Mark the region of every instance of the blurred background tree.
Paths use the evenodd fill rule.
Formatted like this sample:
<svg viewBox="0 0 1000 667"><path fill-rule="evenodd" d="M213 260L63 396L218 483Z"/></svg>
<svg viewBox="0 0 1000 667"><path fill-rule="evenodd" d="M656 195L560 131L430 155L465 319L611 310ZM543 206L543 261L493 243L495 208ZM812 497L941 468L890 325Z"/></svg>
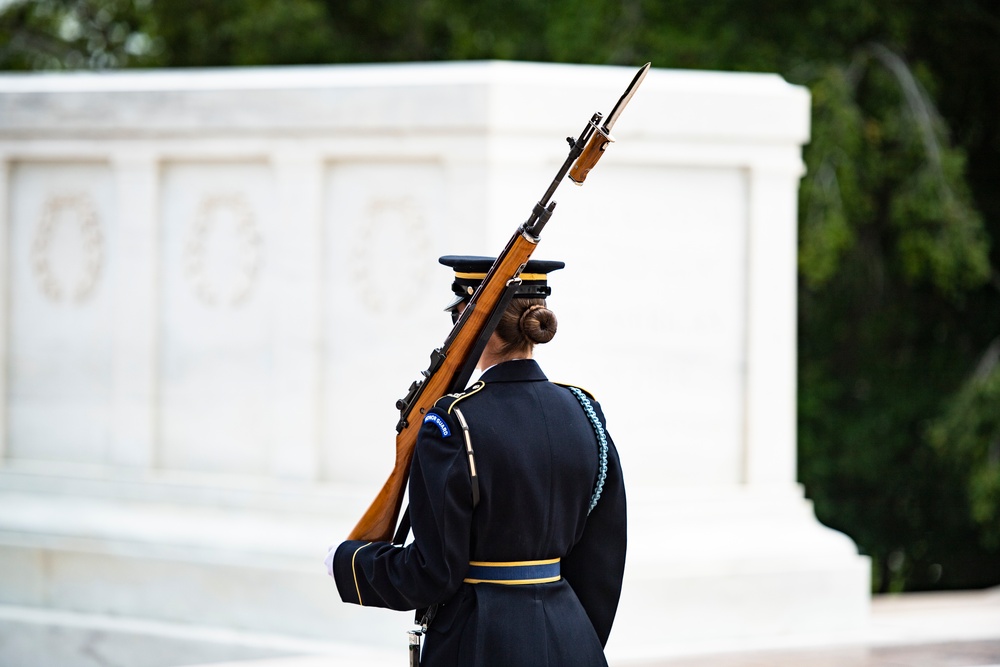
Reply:
<svg viewBox="0 0 1000 667"><path fill-rule="evenodd" d="M276 65L469 59L501 59L635 65L651 60L657 67L774 72L812 91L813 126L800 202L799 381L799 475L823 522L850 535L872 559L875 591L981 587L1000 583L1000 257L1000 127L1000 9L988 0L893 1L693 0L485 0L474 3L455 0L0 0L0 68L10 70Z"/></svg>

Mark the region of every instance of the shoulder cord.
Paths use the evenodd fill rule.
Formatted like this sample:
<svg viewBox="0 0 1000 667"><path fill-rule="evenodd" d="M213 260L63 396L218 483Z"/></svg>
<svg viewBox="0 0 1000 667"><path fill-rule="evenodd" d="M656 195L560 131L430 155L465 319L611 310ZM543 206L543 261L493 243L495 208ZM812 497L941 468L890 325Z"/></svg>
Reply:
<svg viewBox="0 0 1000 667"><path fill-rule="evenodd" d="M575 396L583 408L590 420L598 440L599 460L599 472L588 510L588 516L596 506L601 496L607 473L607 459L608 447L606 433L590 401L582 391L575 387L569 386L568 388Z"/></svg>
<svg viewBox="0 0 1000 667"><path fill-rule="evenodd" d="M480 496L480 492L477 472L476 468L469 427L465 418L461 411L456 406L453 410L461 426L463 433L470 472L471 486L473 505L473 510L479 504Z"/></svg>

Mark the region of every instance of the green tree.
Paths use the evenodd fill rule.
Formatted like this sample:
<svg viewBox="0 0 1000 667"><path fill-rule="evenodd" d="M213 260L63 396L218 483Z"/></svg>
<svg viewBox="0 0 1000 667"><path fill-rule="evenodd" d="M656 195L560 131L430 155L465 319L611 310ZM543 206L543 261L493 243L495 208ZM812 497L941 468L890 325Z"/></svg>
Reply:
<svg viewBox="0 0 1000 667"><path fill-rule="evenodd" d="M981 544L992 551L1000 547L1000 450L1000 346L999 336L984 354L973 376L950 401L944 413L932 423L929 429L930 440L945 456L956 461L956 465L963 473L973 520L980 526Z"/></svg>
<svg viewBox="0 0 1000 667"><path fill-rule="evenodd" d="M173 67L214 66L286 65L323 62L336 57L338 52L335 46L339 41L326 6L318 0L243 0L219 2L205 2L201 0L172 0L151 3L149 11L163 45L163 64Z"/></svg>
<svg viewBox="0 0 1000 667"><path fill-rule="evenodd" d="M0 9L0 70L100 69L157 64L157 44L150 29L149 1L117 0L13 0Z"/></svg>
<svg viewBox="0 0 1000 667"><path fill-rule="evenodd" d="M471 3L460 0L14 0L0 10L0 68L37 69L165 66L172 67L474 59L506 59L634 65L651 59L657 67L776 72L812 91L812 140L803 153L809 170L801 186L799 272L799 475L822 521L849 534L873 560L877 591L1000 584L1000 439L997 352L1000 329L1000 193L1000 79L1000 10L986 0L908 1L681 0L487 0Z"/></svg>

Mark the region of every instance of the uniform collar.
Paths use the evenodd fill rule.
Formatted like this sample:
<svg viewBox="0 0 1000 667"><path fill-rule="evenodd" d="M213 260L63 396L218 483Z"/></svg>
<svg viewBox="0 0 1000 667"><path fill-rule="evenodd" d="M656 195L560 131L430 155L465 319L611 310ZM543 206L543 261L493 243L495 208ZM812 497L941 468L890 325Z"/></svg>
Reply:
<svg viewBox="0 0 1000 667"><path fill-rule="evenodd" d="M547 378L535 360L531 359L521 359L508 361L492 366L484 372L480 379L485 383L498 382L537 381L546 381Z"/></svg>

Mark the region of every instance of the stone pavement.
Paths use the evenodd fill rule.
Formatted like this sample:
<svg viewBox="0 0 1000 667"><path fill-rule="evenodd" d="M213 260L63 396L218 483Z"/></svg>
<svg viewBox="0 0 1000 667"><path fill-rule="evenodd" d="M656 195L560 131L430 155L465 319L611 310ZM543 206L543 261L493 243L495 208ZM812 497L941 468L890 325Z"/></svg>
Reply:
<svg viewBox="0 0 1000 667"><path fill-rule="evenodd" d="M1000 640L991 641L957 642L922 644L894 647L853 647L807 650L766 651L675 659L649 664L649 667L725 667L1000 667Z"/></svg>
<svg viewBox="0 0 1000 667"><path fill-rule="evenodd" d="M869 627L863 636L833 645L733 652L673 658L630 667L1000 667L1000 588L985 591L918 594L879 597L873 600Z"/></svg>
<svg viewBox="0 0 1000 667"><path fill-rule="evenodd" d="M203 667L333 667L363 665L367 667L397 667L406 663L405 639L401 639L398 650L377 650L276 636L37 609L0 606L0 664L4 667L178 667L196 665ZM873 600L870 620L864 632L854 637L787 638L782 642L771 640L755 645L720 644L717 650L682 656L670 650L669 623L665 622L663 655L626 659L608 652L612 667L1000 667L1000 587L992 590L879 597Z"/></svg>
<svg viewBox="0 0 1000 667"><path fill-rule="evenodd" d="M873 600L870 625L862 637L830 645L807 647L732 652L698 656L678 657L631 667L1000 667L1000 588L985 591L918 594L879 597Z"/></svg>
<svg viewBox="0 0 1000 667"><path fill-rule="evenodd" d="M816 650L751 652L675 659L647 664L642 667L1000 667L1000 640L995 641L955 642L936 644L917 644L903 647L867 648L862 647ZM217 664L210 667L330 667L337 664L326 657L310 657ZM401 653L397 665L405 665L405 656Z"/></svg>
<svg viewBox="0 0 1000 667"><path fill-rule="evenodd" d="M883 596L873 600L869 627L861 636L836 642L824 642L821 637L803 641L805 645L794 646L794 639L784 648L735 649L719 653L672 657L647 661L612 661L612 667L782 667L1000 667L1000 587L992 590ZM329 667L335 663L324 657L312 656L215 665L211 667ZM668 641L669 629L666 625L663 638ZM396 664L404 664L402 652Z"/></svg>

